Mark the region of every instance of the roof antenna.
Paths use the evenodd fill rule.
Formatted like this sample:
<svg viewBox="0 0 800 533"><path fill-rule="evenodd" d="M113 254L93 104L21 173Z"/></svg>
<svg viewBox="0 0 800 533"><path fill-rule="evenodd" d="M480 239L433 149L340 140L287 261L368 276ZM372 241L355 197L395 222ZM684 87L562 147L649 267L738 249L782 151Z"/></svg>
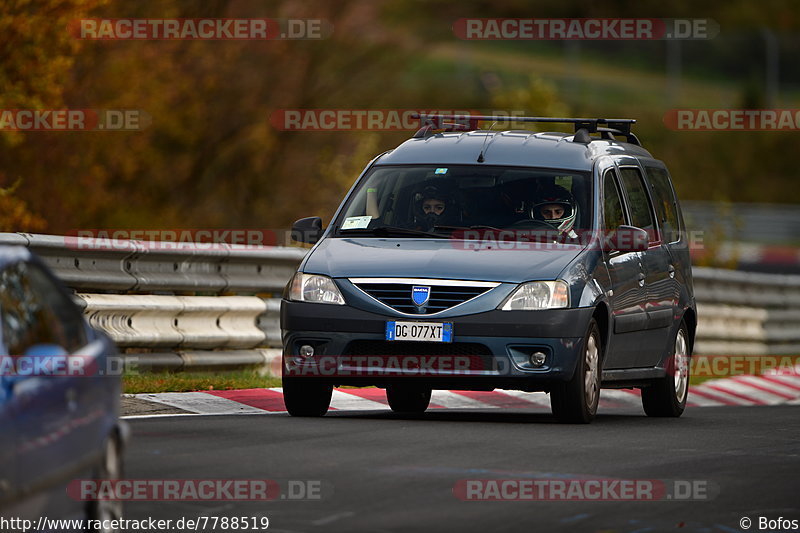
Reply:
<svg viewBox="0 0 800 533"><path fill-rule="evenodd" d="M484 151L488 138L488 134L487 134L484 140L481 150L477 159L478 164L479 163L483 163L485 160L484 155ZM497 121L494 121L488 130L492 130L493 128L497 123Z"/></svg>

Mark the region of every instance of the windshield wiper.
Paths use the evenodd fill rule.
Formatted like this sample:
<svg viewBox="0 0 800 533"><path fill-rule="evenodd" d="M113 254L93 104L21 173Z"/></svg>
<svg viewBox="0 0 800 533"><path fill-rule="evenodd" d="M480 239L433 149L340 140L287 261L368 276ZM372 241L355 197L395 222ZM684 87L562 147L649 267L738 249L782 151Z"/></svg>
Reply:
<svg viewBox="0 0 800 533"><path fill-rule="evenodd" d="M360 233L380 236L403 235L423 236L431 238L445 238L446 236L442 234L394 226L383 225L372 228L360 228L340 229L340 233Z"/></svg>
<svg viewBox="0 0 800 533"><path fill-rule="evenodd" d="M457 230L482 230L503 231L502 229L491 226L484 225L462 226L438 226L438 225L434 228L454 231Z"/></svg>
<svg viewBox="0 0 800 533"><path fill-rule="evenodd" d="M464 226L434 226L435 229L451 230L451 235L455 234L456 231L471 230L480 230L492 232L498 232L498 237L503 237L504 242L505 241L532 242L531 235L523 230L515 230L512 228L507 228L503 229L487 225L472 225L468 227ZM536 231L540 232L549 230L528 230L531 231ZM540 242L540 240L535 240L535 242Z"/></svg>

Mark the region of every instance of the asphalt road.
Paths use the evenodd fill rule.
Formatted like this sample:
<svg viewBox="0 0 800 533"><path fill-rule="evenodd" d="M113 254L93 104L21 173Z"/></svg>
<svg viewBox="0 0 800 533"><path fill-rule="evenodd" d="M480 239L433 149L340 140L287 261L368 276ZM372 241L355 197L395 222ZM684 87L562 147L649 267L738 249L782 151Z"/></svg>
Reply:
<svg viewBox="0 0 800 533"><path fill-rule="evenodd" d="M545 411L445 410L409 419L384 411L331 413L322 419L300 419L282 415L250 416L193 416L131 420L133 435L126 458L128 479L274 479L286 488L289 481L321 481L320 499L295 501L277 499L265 502L134 502L126 504L126 519L230 516L269 517L269 531L319 532L340 531L475 531L488 532L589 531L593 532L668 531L743 531L738 524L745 515L753 521L750 531L760 531L758 517L800 519L800 410L799 406L691 408L679 419L651 419L634 410L601 414L591 426L559 425ZM538 480L573 480L591 477L665 481L670 488L674 480L696 482L698 499L647 501L461 501L452 490L460 480L491 479Z"/></svg>

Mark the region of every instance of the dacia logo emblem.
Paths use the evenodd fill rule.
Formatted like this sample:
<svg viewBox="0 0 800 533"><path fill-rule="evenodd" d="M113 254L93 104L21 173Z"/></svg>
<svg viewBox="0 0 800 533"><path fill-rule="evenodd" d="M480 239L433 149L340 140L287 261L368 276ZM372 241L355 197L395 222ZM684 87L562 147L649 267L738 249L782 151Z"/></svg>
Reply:
<svg viewBox="0 0 800 533"><path fill-rule="evenodd" d="M412 300L415 305L422 310L429 300L431 287L427 286L412 286Z"/></svg>

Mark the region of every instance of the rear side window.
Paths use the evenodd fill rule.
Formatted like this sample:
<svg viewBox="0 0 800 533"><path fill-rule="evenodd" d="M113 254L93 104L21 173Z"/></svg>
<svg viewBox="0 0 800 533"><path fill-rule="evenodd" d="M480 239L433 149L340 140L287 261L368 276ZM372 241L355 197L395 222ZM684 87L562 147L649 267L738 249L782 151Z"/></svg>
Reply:
<svg viewBox="0 0 800 533"><path fill-rule="evenodd" d="M623 183L628 196L631 220L631 224L636 227L646 230L650 235L652 241L654 234L654 226L652 214L647 193L645 189L643 180L638 168L632 167L622 167L620 170Z"/></svg>
<svg viewBox="0 0 800 533"><path fill-rule="evenodd" d="M680 230L677 209L677 204L668 173L664 168L653 166L644 166L651 186L652 196L656 214L662 233L664 242L674 242L680 239L679 230Z"/></svg>
<svg viewBox="0 0 800 533"><path fill-rule="evenodd" d="M604 226L608 231L613 230L625 224L623 208L615 176L614 170L610 170L605 173L603 183L604 213Z"/></svg>

